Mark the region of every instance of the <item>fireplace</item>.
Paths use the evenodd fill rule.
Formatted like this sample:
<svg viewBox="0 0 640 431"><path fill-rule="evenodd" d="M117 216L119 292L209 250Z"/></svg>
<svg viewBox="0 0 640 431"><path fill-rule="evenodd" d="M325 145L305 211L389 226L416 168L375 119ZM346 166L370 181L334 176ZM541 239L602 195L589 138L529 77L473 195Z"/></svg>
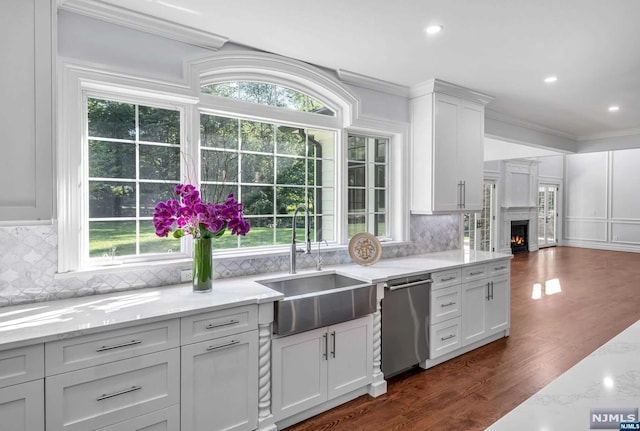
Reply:
<svg viewBox="0 0 640 431"><path fill-rule="evenodd" d="M525 252L529 252L528 243L528 234L529 220L512 220L511 223L511 249L513 254Z"/></svg>

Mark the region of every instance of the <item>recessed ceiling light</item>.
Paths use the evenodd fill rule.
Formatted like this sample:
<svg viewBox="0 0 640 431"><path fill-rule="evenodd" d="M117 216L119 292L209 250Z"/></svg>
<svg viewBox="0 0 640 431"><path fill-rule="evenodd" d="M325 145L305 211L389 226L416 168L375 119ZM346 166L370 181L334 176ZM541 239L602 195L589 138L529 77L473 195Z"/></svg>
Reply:
<svg viewBox="0 0 640 431"><path fill-rule="evenodd" d="M549 76L544 79L545 84L546 83L553 83L557 81L557 76Z"/></svg>
<svg viewBox="0 0 640 431"><path fill-rule="evenodd" d="M438 32L442 31L443 27L442 25L431 25L426 28L426 30L427 34L431 34L429 35L440 33Z"/></svg>
<svg viewBox="0 0 640 431"><path fill-rule="evenodd" d="M620 107L615 105L611 106L608 109L609 112L615 112L619 111Z"/></svg>

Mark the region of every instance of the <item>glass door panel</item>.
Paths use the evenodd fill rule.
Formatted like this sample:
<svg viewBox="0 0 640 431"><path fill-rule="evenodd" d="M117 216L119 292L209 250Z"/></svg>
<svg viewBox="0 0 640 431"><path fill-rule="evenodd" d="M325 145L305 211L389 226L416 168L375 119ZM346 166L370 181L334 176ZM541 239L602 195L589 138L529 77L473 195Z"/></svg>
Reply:
<svg viewBox="0 0 640 431"><path fill-rule="evenodd" d="M552 246L557 244L557 220L558 216L557 209L558 186L554 185L548 185L540 184L538 194L538 241L539 247Z"/></svg>
<svg viewBox="0 0 640 431"><path fill-rule="evenodd" d="M494 224L494 217L493 213L495 194L494 183L485 183L483 191L483 207L481 213L468 213L464 214L464 248L470 250L493 251L493 246L492 235Z"/></svg>

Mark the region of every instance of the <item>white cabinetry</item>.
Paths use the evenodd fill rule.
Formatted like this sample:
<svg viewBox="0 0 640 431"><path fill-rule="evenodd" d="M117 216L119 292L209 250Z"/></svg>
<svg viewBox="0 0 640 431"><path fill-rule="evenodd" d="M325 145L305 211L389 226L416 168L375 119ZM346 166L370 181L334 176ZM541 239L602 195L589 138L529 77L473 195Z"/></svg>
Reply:
<svg viewBox="0 0 640 431"><path fill-rule="evenodd" d="M272 411L276 421L289 417L369 384L372 380L373 367L372 348L372 336L373 324L371 315L361 318L327 327L275 339L272 342Z"/></svg>
<svg viewBox="0 0 640 431"><path fill-rule="evenodd" d="M49 0L3 0L0 18L0 50L4 64L0 68L0 93L2 97L0 108L0 126L3 142L0 164L0 184L19 184L19 187L4 187L0 189L0 220L51 220L53 208L52 201L53 192L52 185L52 83L54 75L52 64L52 22L56 16L56 2Z"/></svg>
<svg viewBox="0 0 640 431"><path fill-rule="evenodd" d="M258 341L257 306L246 306L199 315L182 319L183 336L182 347L181 425L183 430L196 431L232 430L237 431L253 430L257 428L258 416ZM205 340L194 343L193 340Z"/></svg>
<svg viewBox="0 0 640 431"><path fill-rule="evenodd" d="M460 288L461 274L461 269L441 271L432 274L433 282L431 287L430 306L430 333L429 335L430 359L436 358L445 354L456 350L461 347L461 292Z"/></svg>
<svg viewBox="0 0 640 431"><path fill-rule="evenodd" d="M422 214L481 211L482 205L483 162L484 146L484 105L490 101L491 97L436 80L432 80L413 91L411 102L412 150L412 188L411 213Z"/></svg>
<svg viewBox="0 0 640 431"><path fill-rule="evenodd" d="M44 355L42 344L32 346L0 351L0 429L15 431L44 431Z"/></svg>
<svg viewBox="0 0 640 431"><path fill-rule="evenodd" d="M462 299L463 303L462 326L462 345L465 346L489 337L499 332L508 330L510 325L510 296L509 263L504 260L487 264L470 266L463 269Z"/></svg>

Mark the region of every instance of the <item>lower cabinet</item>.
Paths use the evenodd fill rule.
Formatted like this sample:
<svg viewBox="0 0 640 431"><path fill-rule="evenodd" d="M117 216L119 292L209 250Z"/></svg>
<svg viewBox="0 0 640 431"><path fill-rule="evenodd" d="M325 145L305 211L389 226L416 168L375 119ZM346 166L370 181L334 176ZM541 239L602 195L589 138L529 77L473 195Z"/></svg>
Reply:
<svg viewBox="0 0 640 431"><path fill-rule="evenodd" d="M181 429L187 431L231 430L238 431L253 430L257 428L258 398L258 330L248 332L187 345L181 348L181 369L182 373L181 396Z"/></svg>
<svg viewBox="0 0 640 431"><path fill-rule="evenodd" d="M463 312L462 317L462 346L468 345L497 333L508 329L510 324L510 288L509 275L500 275L493 277L469 282L462 285Z"/></svg>
<svg viewBox="0 0 640 431"><path fill-rule="evenodd" d="M125 421L96 430L97 431L176 431L180 430L180 409L178 405L174 406L147 414Z"/></svg>
<svg viewBox="0 0 640 431"><path fill-rule="evenodd" d="M19 384L2 388L0 388L0 429L10 431L40 431L44 430L44 380L40 379L33 381Z"/></svg>
<svg viewBox="0 0 640 431"><path fill-rule="evenodd" d="M327 401L368 385L372 381L373 369L373 322L371 315L361 318L327 327L275 339L272 342L272 412L276 421L292 416Z"/></svg>

